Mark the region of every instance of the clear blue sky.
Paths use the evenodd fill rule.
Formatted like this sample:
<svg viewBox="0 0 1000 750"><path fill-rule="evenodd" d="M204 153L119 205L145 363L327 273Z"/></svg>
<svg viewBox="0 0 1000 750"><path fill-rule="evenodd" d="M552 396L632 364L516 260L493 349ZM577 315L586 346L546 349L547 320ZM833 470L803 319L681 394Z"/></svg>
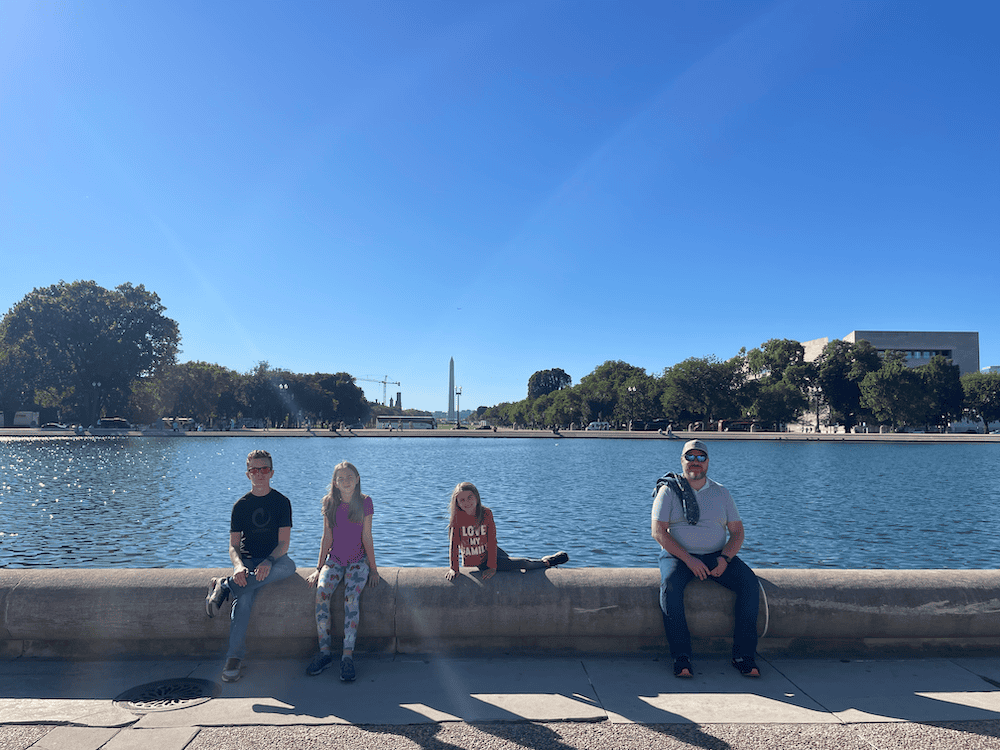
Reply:
<svg viewBox="0 0 1000 750"><path fill-rule="evenodd" d="M204 360L247 372L259 361L298 372L336 372L401 382L405 408L446 409L449 358L454 356L463 409L522 399L532 372L561 366L577 382L606 359L621 359L653 373L693 355L728 357L771 338L842 337L854 329L980 331L981 365L1000 364L997 291L1000 223L1000 3L963 1L637 2L586 1L284 2L31 2L3 0L0 11L0 313L37 287L85 278L109 287L128 281L157 292L182 333L181 361ZM382 398L382 385L362 382L369 399Z"/></svg>

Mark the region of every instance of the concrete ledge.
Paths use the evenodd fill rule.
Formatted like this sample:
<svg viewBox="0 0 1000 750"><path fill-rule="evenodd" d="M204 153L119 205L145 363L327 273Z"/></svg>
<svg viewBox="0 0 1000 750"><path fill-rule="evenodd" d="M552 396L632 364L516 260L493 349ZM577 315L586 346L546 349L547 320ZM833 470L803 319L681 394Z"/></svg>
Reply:
<svg viewBox="0 0 1000 750"><path fill-rule="evenodd" d="M462 652L657 652L666 648L658 602L659 572L655 569L558 569L520 574L499 574L487 583L468 573L449 583L442 568L382 568L383 583L362 593L358 650L407 653ZM761 653L803 655L968 654L1000 648L1000 570L793 570L757 569L762 582ZM106 570L5 570L0 570L0 657L100 658L110 656L203 656L223 653L228 633L228 617L208 619L203 612L209 578L229 570L110 569ZM304 580L311 569L301 569L297 575L261 591L250 630L250 652L275 656L306 656L316 649L313 591ZM698 652L727 652L732 625L732 594L714 583L694 581L687 591L688 618ZM334 604L335 644L342 635L342 617Z"/></svg>

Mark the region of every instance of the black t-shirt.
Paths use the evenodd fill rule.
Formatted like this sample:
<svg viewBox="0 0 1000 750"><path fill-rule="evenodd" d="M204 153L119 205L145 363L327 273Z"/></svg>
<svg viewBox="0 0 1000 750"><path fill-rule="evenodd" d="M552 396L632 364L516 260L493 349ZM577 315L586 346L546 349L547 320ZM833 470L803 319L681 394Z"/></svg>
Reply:
<svg viewBox="0 0 1000 750"><path fill-rule="evenodd" d="M267 557L278 545L278 528L292 526L292 514L290 501L281 493L272 489L267 495L259 497L249 492L235 503L232 510L230 531L241 533L240 555L244 560Z"/></svg>

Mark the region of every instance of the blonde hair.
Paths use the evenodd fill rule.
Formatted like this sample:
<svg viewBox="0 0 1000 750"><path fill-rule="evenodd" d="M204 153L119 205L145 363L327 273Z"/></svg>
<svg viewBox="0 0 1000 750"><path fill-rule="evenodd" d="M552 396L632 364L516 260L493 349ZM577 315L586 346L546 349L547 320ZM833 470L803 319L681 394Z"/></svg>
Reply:
<svg viewBox="0 0 1000 750"><path fill-rule="evenodd" d="M461 482L456 485L451 494L450 507L449 525L454 527L455 515L459 509L457 503L457 498L460 493L468 491L473 493L476 499L476 505L475 514L478 523L482 523L484 519L484 509L479 492L475 485L470 482Z"/></svg>
<svg viewBox="0 0 1000 750"><path fill-rule="evenodd" d="M340 505L345 502L349 503L348 518L350 522L358 524L362 523L364 518L364 496L361 491L361 485L360 474L354 465L347 461L343 461L335 466L330 484L327 492L323 499L322 513L331 528L336 526L336 515ZM351 470L357 478L353 496L348 500L344 500L339 489L336 485L335 479L337 472L343 470Z"/></svg>

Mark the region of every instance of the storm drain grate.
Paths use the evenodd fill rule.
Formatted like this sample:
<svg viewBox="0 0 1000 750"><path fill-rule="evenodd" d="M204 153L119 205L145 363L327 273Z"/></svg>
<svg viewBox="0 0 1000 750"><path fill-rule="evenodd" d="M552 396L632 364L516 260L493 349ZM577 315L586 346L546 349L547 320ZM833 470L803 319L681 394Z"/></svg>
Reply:
<svg viewBox="0 0 1000 750"><path fill-rule="evenodd" d="M117 706L135 712L142 713L174 710L197 705L208 701L219 694L221 689L217 683L201 679L182 678L158 681L132 688L119 695L114 701Z"/></svg>

